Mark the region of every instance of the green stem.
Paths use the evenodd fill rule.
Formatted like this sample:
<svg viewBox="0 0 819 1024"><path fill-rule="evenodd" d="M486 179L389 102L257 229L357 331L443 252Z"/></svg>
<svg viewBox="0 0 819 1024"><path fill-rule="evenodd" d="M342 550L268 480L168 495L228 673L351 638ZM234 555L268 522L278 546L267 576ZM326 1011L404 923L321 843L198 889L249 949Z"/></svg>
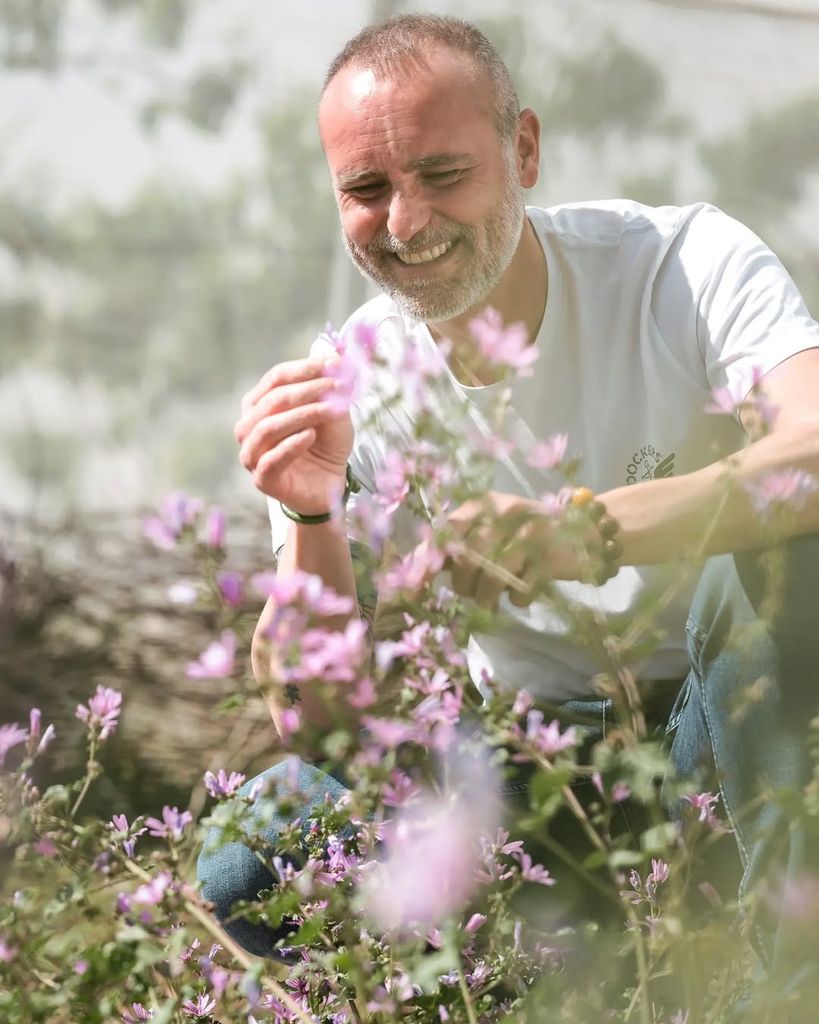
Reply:
<svg viewBox="0 0 819 1024"><path fill-rule="evenodd" d="M86 773L81 790L70 812L69 816L70 820L73 820L91 784L98 774L98 766L95 760L96 744L97 746L96 736L92 735L90 743L89 752L86 768Z"/></svg>

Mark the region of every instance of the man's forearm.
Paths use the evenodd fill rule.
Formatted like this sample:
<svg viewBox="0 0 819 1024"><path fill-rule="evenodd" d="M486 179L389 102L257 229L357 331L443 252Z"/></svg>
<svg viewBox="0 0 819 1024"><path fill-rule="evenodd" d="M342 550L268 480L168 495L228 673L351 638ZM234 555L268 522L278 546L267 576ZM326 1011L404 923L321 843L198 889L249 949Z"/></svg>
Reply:
<svg viewBox="0 0 819 1024"><path fill-rule="evenodd" d="M343 530L334 521L325 524L309 525L290 524L285 544L279 555L277 575L284 577L300 571L320 576L326 585L340 595L350 597L354 603L352 613L327 619L321 624L329 630L343 630L348 622L359 617L355 578L349 542ZM297 706L304 720L320 727L330 727L334 720L309 684L300 685L288 694L274 682L266 698L275 725L280 735L286 734L282 727L282 711L291 706ZM265 636L265 631L272 618L274 607L269 600L257 625L252 646L252 662L254 675L260 684L269 685L279 677L277 655L274 645Z"/></svg>
<svg viewBox="0 0 819 1024"><path fill-rule="evenodd" d="M620 537L623 547L622 564L652 564L672 560L677 556L698 554L704 557L724 552L751 549L771 542L771 519L756 509L751 493L767 475L793 469L801 470L819 482L819 426L808 424L785 428L755 442L733 456L681 477L649 481L615 489L599 495L608 511L620 524ZM788 515L777 520L786 536L819 531L819 491L801 494L790 505Z"/></svg>

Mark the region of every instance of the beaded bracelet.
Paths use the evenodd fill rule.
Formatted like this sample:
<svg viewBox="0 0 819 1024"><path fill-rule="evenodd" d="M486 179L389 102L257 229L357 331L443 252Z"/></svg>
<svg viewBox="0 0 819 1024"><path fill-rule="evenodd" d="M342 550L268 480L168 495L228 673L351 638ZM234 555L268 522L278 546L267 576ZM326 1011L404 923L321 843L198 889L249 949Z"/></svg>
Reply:
<svg viewBox="0 0 819 1024"><path fill-rule="evenodd" d="M289 508L280 502L280 506L284 515L291 520L302 525L316 525L328 522L332 517L332 511L311 515L303 514ZM358 493L361 488L361 484L352 472L348 463L345 472L345 486L341 502L345 506L351 493Z"/></svg>
<svg viewBox="0 0 819 1024"><path fill-rule="evenodd" d="M619 570L619 559L622 554L622 545L617 535L619 531L619 522L608 514L605 505L597 499L592 491L585 487L577 487L572 493L569 503L572 508L583 510L597 529L600 536L603 564L593 575L593 582L599 586L615 576Z"/></svg>

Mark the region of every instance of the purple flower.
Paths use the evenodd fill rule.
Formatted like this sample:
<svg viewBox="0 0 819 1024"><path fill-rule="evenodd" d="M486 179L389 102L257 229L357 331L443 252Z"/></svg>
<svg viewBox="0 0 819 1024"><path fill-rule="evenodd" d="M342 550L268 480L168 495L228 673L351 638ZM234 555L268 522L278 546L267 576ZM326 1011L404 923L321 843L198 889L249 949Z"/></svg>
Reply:
<svg viewBox="0 0 819 1024"><path fill-rule="evenodd" d="M55 728L53 724L49 724L43 733L37 748L36 753L41 753L47 748L54 738L56 734Z"/></svg>
<svg viewBox="0 0 819 1024"><path fill-rule="evenodd" d="M544 441L538 441L532 448L526 458L528 465L540 470L550 470L560 465L565 457L568 441L568 435L564 433L555 433Z"/></svg>
<svg viewBox="0 0 819 1024"><path fill-rule="evenodd" d="M322 629L312 629L305 632L301 639L301 651L298 665L287 669L284 674L289 682L300 682L312 679L321 679L328 682L351 682L355 680L364 652L364 642L367 631L367 624L357 618L348 622L343 631L333 631Z"/></svg>
<svg viewBox="0 0 819 1024"><path fill-rule="evenodd" d="M532 372L530 366L538 357L537 347L531 344L526 326L523 322L517 322L504 327L500 313L492 307L487 307L482 314L470 321L469 329L479 346L480 351L490 363L517 370L520 376L530 376Z"/></svg>
<svg viewBox="0 0 819 1024"><path fill-rule="evenodd" d="M25 741L28 737L28 733L16 723L8 723L0 726L0 768L4 766L6 754L15 746Z"/></svg>
<svg viewBox="0 0 819 1024"><path fill-rule="evenodd" d="M122 694L111 688L98 685L95 693L90 699L87 705L77 705L75 715L89 726L91 730L100 728L99 737L102 741L113 733L118 723L122 700Z"/></svg>
<svg viewBox="0 0 819 1024"><path fill-rule="evenodd" d="M149 1020L154 1017L154 1010L148 1010L140 1003L132 1002L131 1012L125 1011L122 1016L123 1024L139 1024L139 1022Z"/></svg>
<svg viewBox="0 0 819 1024"><path fill-rule="evenodd" d="M206 522L205 533L205 542L209 548L220 549L224 548L226 522L224 513L219 507L213 507L209 512Z"/></svg>
<svg viewBox="0 0 819 1024"><path fill-rule="evenodd" d="M14 960L19 950L18 947L5 936L0 935L0 962L9 963Z"/></svg>
<svg viewBox="0 0 819 1024"><path fill-rule="evenodd" d="M204 1018L209 1016L216 1006L216 1001L208 996L206 993L202 993L195 1001L187 1000L182 1004L182 1009L186 1015L192 1018Z"/></svg>
<svg viewBox="0 0 819 1024"><path fill-rule="evenodd" d="M188 677L193 679L222 678L228 677L233 673L236 645L236 635L230 630L224 630L219 641L213 641L200 656L198 661L188 663L185 670Z"/></svg>
<svg viewBox="0 0 819 1024"><path fill-rule="evenodd" d="M222 767L215 776L210 770L204 774L204 784L210 795L215 798L229 797L234 795L246 778L244 774L237 772L231 772L229 776Z"/></svg>
<svg viewBox="0 0 819 1024"><path fill-rule="evenodd" d="M146 832L147 828L143 827L129 836L132 826L129 825L127 818L124 814L114 814L108 825L113 831L122 835L122 847L126 856L130 858L134 858L136 839Z"/></svg>
<svg viewBox="0 0 819 1024"><path fill-rule="evenodd" d="M797 510L803 507L808 497L819 489L819 483L815 477L803 470L791 467L766 474L754 480L746 482L744 486L749 495L756 510L760 515L765 515L778 506L788 505Z"/></svg>
<svg viewBox="0 0 819 1024"><path fill-rule="evenodd" d="M512 709L512 713L516 716L520 716L528 712L534 704L534 700L531 694L525 690L521 690L516 694Z"/></svg>
<svg viewBox="0 0 819 1024"><path fill-rule="evenodd" d="M389 449L386 455L384 468L378 471L375 478L376 488L376 499L384 508L388 514L394 512L403 502L409 492L410 479L415 469L414 462L396 449Z"/></svg>
<svg viewBox="0 0 819 1024"><path fill-rule="evenodd" d="M185 827L192 822L192 815L188 810L180 812L176 806L172 808L166 805L162 809L162 820L152 817L146 818L145 823L149 830L150 835L163 838L172 838L177 840L181 838Z"/></svg>
<svg viewBox="0 0 819 1024"><path fill-rule="evenodd" d="M243 598L243 587L242 578L239 573L228 571L217 572L216 580L221 596L225 603L230 607L235 608L241 605Z"/></svg>
<svg viewBox="0 0 819 1024"><path fill-rule="evenodd" d="M37 708L31 708L30 713L29 738L36 738L40 736L41 726L41 711Z"/></svg>
<svg viewBox="0 0 819 1024"><path fill-rule="evenodd" d="M377 744L387 748L399 747L402 743L418 741L419 733L417 726L395 719L378 718L373 716L364 716L362 722Z"/></svg>
<svg viewBox="0 0 819 1024"><path fill-rule="evenodd" d="M38 839L34 846L34 850L41 855L52 859L58 853L57 848L53 840L50 835L46 834Z"/></svg>

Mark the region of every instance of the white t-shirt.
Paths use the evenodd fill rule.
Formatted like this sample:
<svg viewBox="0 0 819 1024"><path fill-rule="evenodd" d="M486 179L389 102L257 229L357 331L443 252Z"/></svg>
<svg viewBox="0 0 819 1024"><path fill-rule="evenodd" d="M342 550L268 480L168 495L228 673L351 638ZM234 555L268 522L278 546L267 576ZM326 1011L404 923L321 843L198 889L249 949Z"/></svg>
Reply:
<svg viewBox="0 0 819 1024"><path fill-rule="evenodd" d="M819 327L809 314L794 283L777 258L750 230L708 204L655 208L620 200L526 210L547 258L548 296L532 376L514 379L505 431L518 445L516 452L497 460L493 489L535 498L561 485L553 473L528 467L525 456L534 443L560 431L569 435L569 453L582 459L578 480L598 493L655 477L690 473L743 446L745 434L735 418L703 413L713 389L727 386L738 399L748 392L754 368L764 373L798 351L819 346ZM565 619L546 601L518 609L502 598L503 623L497 634L472 636L468 652L473 679L485 670L507 685L555 701L594 694L592 678L602 667L571 635ZM440 366L441 417L448 417L447 389L453 408L465 409L477 432L492 433L483 416L506 383L466 388L451 373L425 325L400 313L388 297L380 296L360 308L348 322L378 324L378 354L393 368L395 392L401 366L415 359ZM682 573L678 565L625 567L601 588L570 581L555 584L563 595L623 625ZM412 396L380 415L372 394L352 410L357 429L351 467L366 491L372 492L388 447L415 445ZM642 679L684 678L688 670L684 627L697 575L691 573L655 621L664 636L639 669ZM416 530L399 508L393 517L393 540L401 550L415 542ZM284 542L287 523L276 502L269 502L274 550ZM470 456L466 447L452 455L456 462Z"/></svg>

